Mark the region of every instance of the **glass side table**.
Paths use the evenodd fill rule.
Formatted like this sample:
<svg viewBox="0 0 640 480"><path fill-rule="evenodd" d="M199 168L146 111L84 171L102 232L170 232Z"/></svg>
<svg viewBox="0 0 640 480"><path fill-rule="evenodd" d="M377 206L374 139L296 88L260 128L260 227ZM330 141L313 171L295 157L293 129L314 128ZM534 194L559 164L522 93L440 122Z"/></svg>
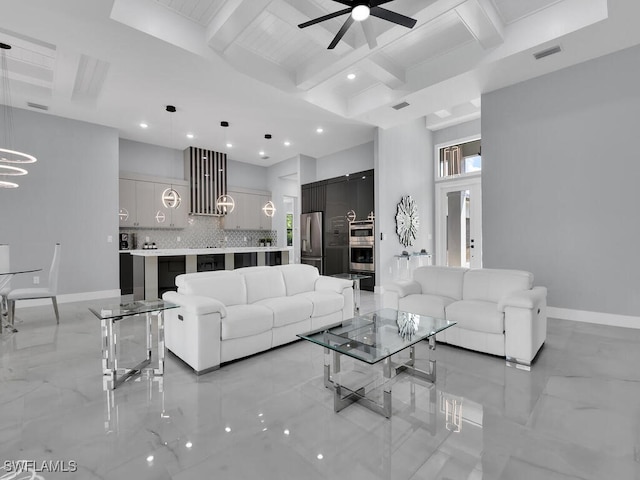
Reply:
<svg viewBox="0 0 640 480"><path fill-rule="evenodd" d="M353 280L354 296L354 315L359 315L360 309L360 280L364 279L371 278L371 275L362 274L354 273L343 273L331 275L332 277L349 280Z"/></svg>
<svg viewBox="0 0 640 480"><path fill-rule="evenodd" d="M413 270L416 268L431 264L432 255L427 252L415 252L398 255L393 255L396 259L396 267L395 278L399 280L411 280Z"/></svg>
<svg viewBox="0 0 640 480"><path fill-rule="evenodd" d="M145 300L141 301L124 301L119 304L112 304L88 308L101 321L102 341L102 354L103 374L110 388L114 389L132 376L147 371L159 376L164 375L164 359L165 355L164 336L164 310L176 308L180 306L161 300ZM132 318L144 319L146 326L146 358L137 365L131 368L118 366L118 339L119 331L118 322ZM152 350L152 316L157 316L158 363L156 367L151 366Z"/></svg>

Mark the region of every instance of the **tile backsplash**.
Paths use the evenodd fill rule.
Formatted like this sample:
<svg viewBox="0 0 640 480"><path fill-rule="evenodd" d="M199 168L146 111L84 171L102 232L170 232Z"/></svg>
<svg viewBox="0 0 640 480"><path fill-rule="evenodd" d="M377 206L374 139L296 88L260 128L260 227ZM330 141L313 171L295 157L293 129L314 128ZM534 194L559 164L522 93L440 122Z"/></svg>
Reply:
<svg viewBox="0 0 640 480"><path fill-rule="evenodd" d="M121 228L119 232L126 232L135 234L137 238L137 248L141 249L146 241L146 237L149 237L149 243L155 243L158 249L187 248L230 247L258 246L261 239L271 239L271 245L277 245L277 231L253 230L224 230L221 226L221 217L197 216L190 216L187 228L174 230L162 229L141 229Z"/></svg>

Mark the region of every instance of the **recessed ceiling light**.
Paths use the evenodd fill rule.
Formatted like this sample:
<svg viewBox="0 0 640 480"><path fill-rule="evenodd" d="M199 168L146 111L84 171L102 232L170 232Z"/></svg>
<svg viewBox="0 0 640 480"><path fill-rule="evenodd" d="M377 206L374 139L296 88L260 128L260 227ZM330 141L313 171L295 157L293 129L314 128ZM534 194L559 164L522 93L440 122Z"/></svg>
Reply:
<svg viewBox="0 0 640 480"><path fill-rule="evenodd" d="M323 128L322 127L318 127L320 128L317 128L316 132L320 134L324 132Z"/></svg>
<svg viewBox="0 0 640 480"><path fill-rule="evenodd" d="M140 123L139 126L144 129L148 128L148 124L144 123Z"/></svg>
<svg viewBox="0 0 640 480"><path fill-rule="evenodd" d="M347 75L347 78L350 80L354 80L356 78L356 74L355 73L351 73Z"/></svg>
<svg viewBox="0 0 640 480"><path fill-rule="evenodd" d="M190 133L187 133L186 136L187 138L192 139L194 138L194 134Z"/></svg>
<svg viewBox="0 0 640 480"><path fill-rule="evenodd" d="M232 148L233 146L233 144L231 143L227 143L226 146L228 148Z"/></svg>
<svg viewBox="0 0 640 480"><path fill-rule="evenodd" d="M285 141L284 144L284 146L288 146L287 147L291 145L291 142L289 141Z"/></svg>
<svg viewBox="0 0 640 480"><path fill-rule="evenodd" d="M259 154L260 156L264 156L265 154L265 152L264 151L260 151Z"/></svg>

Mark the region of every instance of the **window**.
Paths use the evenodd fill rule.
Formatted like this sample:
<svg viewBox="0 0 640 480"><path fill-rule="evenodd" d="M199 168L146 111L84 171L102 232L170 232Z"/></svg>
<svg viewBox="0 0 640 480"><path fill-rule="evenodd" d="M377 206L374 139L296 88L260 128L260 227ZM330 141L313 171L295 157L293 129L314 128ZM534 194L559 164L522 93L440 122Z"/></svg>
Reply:
<svg viewBox="0 0 640 480"><path fill-rule="evenodd" d="M286 230L287 246L292 246L293 244L293 214L289 212L286 216Z"/></svg>
<svg viewBox="0 0 640 480"><path fill-rule="evenodd" d="M444 178L463 175L481 171L481 148L480 139L462 144L444 147L439 149L439 163L438 174L439 178Z"/></svg>

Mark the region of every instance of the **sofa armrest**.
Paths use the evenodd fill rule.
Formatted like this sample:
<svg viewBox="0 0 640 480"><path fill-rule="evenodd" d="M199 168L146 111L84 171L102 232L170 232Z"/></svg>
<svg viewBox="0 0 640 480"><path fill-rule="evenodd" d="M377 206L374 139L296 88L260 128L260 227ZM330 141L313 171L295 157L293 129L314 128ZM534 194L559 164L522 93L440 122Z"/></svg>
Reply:
<svg viewBox="0 0 640 480"><path fill-rule="evenodd" d="M221 318L225 318L227 314L224 304L218 300L209 297L193 295L186 295L171 291L163 293L163 300L176 304L183 308L184 311L198 315L204 315L214 313L219 313Z"/></svg>
<svg viewBox="0 0 640 480"><path fill-rule="evenodd" d="M509 295L499 303L499 309L504 312L505 342L505 355L508 360L529 366L546 340L547 324L546 303L547 291L546 287L535 287L531 290L514 293Z"/></svg>
<svg viewBox="0 0 640 480"><path fill-rule="evenodd" d="M422 293L421 287L419 283L415 281L397 281L384 286L384 291L394 292L397 294L398 298L402 298L408 295L413 294L418 294Z"/></svg>
<svg viewBox="0 0 640 480"><path fill-rule="evenodd" d="M353 286L353 281L349 280L326 276L321 276L316 279L315 285L315 291L323 290L327 290L342 294L344 290Z"/></svg>
<svg viewBox="0 0 640 480"><path fill-rule="evenodd" d="M502 297L498 304L498 311L504 312L506 307L512 307L530 309L539 308L539 304L546 303L547 291L546 287L535 287L532 289L512 292Z"/></svg>
<svg viewBox="0 0 640 480"><path fill-rule="evenodd" d="M194 369L196 374L201 374L219 368L221 361L221 327L222 317L226 315L226 309L220 301L208 297L192 295L186 295L175 292L166 292L163 296L164 300L177 304L180 308L166 310L165 315L165 344L168 349Z"/></svg>

